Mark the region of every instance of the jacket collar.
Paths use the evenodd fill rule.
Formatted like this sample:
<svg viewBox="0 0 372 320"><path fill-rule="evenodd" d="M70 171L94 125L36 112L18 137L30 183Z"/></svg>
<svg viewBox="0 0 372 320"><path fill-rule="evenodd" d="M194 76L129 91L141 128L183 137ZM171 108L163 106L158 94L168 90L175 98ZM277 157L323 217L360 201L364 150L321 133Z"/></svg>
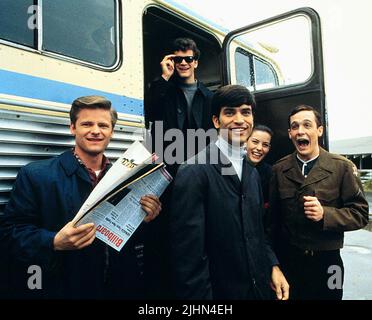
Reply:
<svg viewBox="0 0 372 320"><path fill-rule="evenodd" d="M192 113L194 117L197 127L200 128L202 127L203 112L203 108L205 108L205 103L199 103L201 102L193 104ZM197 94L197 92L200 92L203 97L203 98L205 102L207 98L210 93L210 91L206 88L204 84L199 81L197 81L197 87L198 89L196 93L194 94Z"/></svg>
<svg viewBox="0 0 372 320"><path fill-rule="evenodd" d="M207 89L207 88L203 83L198 80L197 83L197 87L203 95L205 97L207 97L210 93L209 89Z"/></svg>
<svg viewBox="0 0 372 320"><path fill-rule="evenodd" d="M230 161L217 146L213 141L207 148L206 154L207 158L207 163L212 165L221 175L226 176L226 179L233 185L235 190L239 193L241 192L241 187L242 183L236 173L232 163ZM242 181L249 178L250 174L253 169L248 163L245 156L243 160Z"/></svg>
<svg viewBox="0 0 372 320"><path fill-rule="evenodd" d="M289 179L301 185L304 187L311 184L316 183L324 179L330 175L333 171L333 167L331 159L329 153L322 148L320 148L320 152L319 157L317 161L314 165L306 179L305 179L300 170L296 157L297 153L296 151L291 154L290 159L286 164L283 169L285 176Z"/></svg>
<svg viewBox="0 0 372 320"><path fill-rule="evenodd" d="M81 178L83 180L91 184L91 182L88 171L81 165L80 165L78 161L74 155L72 150L68 150L66 151L60 155L60 163L65 172L67 176L71 176L75 174Z"/></svg>
<svg viewBox="0 0 372 320"><path fill-rule="evenodd" d="M191 111L198 129L202 127L203 114L204 103L201 101L205 100L210 94L210 92L204 84L198 80L197 83L197 90L195 93L194 101L192 104L192 109ZM186 115L186 110L181 110L187 105L183 105L181 102L177 107L181 109L178 111L177 118L178 127L183 128ZM177 80L173 79L172 82L178 92L178 99L182 99L182 101L186 102L183 92L179 85L178 86ZM202 96L203 100L199 100L201 99L200 95Z"/></svg>

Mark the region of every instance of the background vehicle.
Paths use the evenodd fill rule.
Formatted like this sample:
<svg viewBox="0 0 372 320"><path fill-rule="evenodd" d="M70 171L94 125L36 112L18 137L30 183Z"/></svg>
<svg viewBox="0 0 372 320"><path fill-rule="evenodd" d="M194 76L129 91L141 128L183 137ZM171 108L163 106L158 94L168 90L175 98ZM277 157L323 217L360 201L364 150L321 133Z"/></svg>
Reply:
<svg viewBox="0 0 372 320"><path fill-rule="evenodd" d="M8 200L18 169L29 162L54 156L73 146L74 141L68 130L68 112L72 101L79 96L97 94L105 96L111 100L120 114L114 137L107 151L108 158L116 158L132 141L144 139L145 127L143 96L150 82L160 74L160 62L163 56L168 53L169 44L175 37L191 37L196 41L202 52L197 77L212 90L223 84L240 83L254 90L258 105L256 121L269 125L275 132L270 161L274 161L291 150L290 142L287 137L287 113L296 104L305 103L316 106L326 121L324 97L320 27L318 15L310 8L299 9L227 34L228 31L169 1L147 0L138 1L120 0L64 1L42 0L1 0L0 6L0 216ZM6 250L3 248L0 282L0 291L6 291ZM327 134L323 144L328 145ZM275 33L275 39L267 36ZM280 38L281 43L273 42Z"/></svg>

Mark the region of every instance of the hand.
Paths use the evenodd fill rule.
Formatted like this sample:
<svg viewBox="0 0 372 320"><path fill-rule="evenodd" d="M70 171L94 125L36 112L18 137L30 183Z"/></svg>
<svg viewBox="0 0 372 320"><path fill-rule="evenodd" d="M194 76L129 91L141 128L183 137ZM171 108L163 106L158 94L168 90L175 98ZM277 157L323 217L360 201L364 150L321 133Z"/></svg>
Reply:
<svg viewBox="0 0 372 320"><path fill-rule="evenodd" d="M273 266L270 286L271 286L272 290L276 292L276 296L278 300L288 300L289 298L289 285L284 275L280 269L279 266Z"/></svg>
<svg viewBox="0 0 372 320"><path fill-rule="evenodd" d="M172 54L170 55L166 55L160 63L162 71L162 76L167 82L173 74L174 72L174 61L171 59L177 55Z"/></svg>
<svg viewBox="0 0 372 320"><path fill-rule="evenodd" d="M88 246L92 243L95 238L96 229L93 223L86 224L76 227L73 224L71 220L55 235L53 243L55 250L74 250L81 249Z"/></svg>
<svg viewBox="0 0 372 320"><path fill-rule="evenodd" d="M324 211L322 206L316 197L310 196L304 196L304 208L305 216L309 219L316 222L321 220L323 219Z"/></svg>
<svg viewBox="0 0 372 320"><path fill-rule="evenodd" d="M161 203L159 199L159 198L154 195L146 195L142 197L141 196L140 202L142 206L142 208L147 214L147 215L144 219L145 222L148 222L156 218L159 214L161 210Z"/></svg>

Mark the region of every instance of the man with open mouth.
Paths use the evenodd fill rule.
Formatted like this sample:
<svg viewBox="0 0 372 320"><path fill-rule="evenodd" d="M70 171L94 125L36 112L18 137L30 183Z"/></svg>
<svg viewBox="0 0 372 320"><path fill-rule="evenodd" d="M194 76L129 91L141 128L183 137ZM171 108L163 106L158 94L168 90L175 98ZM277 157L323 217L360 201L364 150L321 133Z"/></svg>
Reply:
<svg viewBox="0 0 372 320"><path fill-rule="evenodd" d="M359 179L355 173L352 162L341 156L330 153L320 147L318 139L323 135L323 127L321 121L321 115L312 107L305 105L300 105L293 109L288 118L289 129L288 134L296 150L291 154L278 161L273 167L273 175L270 186L269 230L283 271L289 283L291 290L291 299L304 300L341 300L343 292L344 267L340 254L340 250L343 246L344 232L363 228L368 222L368 205Z"/></svg>

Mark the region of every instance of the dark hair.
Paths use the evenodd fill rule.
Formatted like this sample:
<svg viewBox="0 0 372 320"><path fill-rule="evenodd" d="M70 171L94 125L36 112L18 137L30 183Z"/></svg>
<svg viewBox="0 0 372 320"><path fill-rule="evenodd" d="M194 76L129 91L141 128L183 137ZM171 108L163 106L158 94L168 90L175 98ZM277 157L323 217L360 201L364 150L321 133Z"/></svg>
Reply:
<svg viewBox="0 0 372 320"><path fill-rule="evenodd" d="M174 40L171 47L171 51L175 52L176 51L184 51L191 50L193 51L193 55L195 59L195 60L199 60L200 55L200 51L197 46L194 40L193 40L189 38L178 38Z"/></svg>
<svg viewBox="0 0 372 320"><path fill-rule="evenodd" d="M322 125L322 121L320 113L312 107L308 105L306 105L302 104L304 105L299 105L297 106L293 109L288 117L288 126L290 129L290 118L294 115L302 111L311 111L314 113L316 121L317 127L323 126Z"/></svg>
<svg viewBox="0 0 372 320"><path fill-rule="evenodd" d="M218 89L214 94L212 99L211 106L212 115L219 117L220 112L223 107L239 107L244 104L250 105L253 112L256 105L254 97L250 91L246 87L239 85L227 85Z"/></svg>
<svg viewBox="0 0 372 320"><path fill-rule="evenodd" d="M100 109L109 110L111 114L111 119L112 127L113 129L117 121L118 116L116 110L112 106L110 101L105 98L101 96L91 95L93 96L86 96L80 97L74 100L71 107L70 112L70 118L71 124L75 125L78 117L79 112L83 109Z"/></svg>
<svg viewBox="0 0 372 320"><path fill-rule="evenodd" d="M255 131L261 131L265 132L269 134L271 138L273 137L274 133L272 129L265 125L259 124L255 124L253 128L252 133Z"/></svg>

